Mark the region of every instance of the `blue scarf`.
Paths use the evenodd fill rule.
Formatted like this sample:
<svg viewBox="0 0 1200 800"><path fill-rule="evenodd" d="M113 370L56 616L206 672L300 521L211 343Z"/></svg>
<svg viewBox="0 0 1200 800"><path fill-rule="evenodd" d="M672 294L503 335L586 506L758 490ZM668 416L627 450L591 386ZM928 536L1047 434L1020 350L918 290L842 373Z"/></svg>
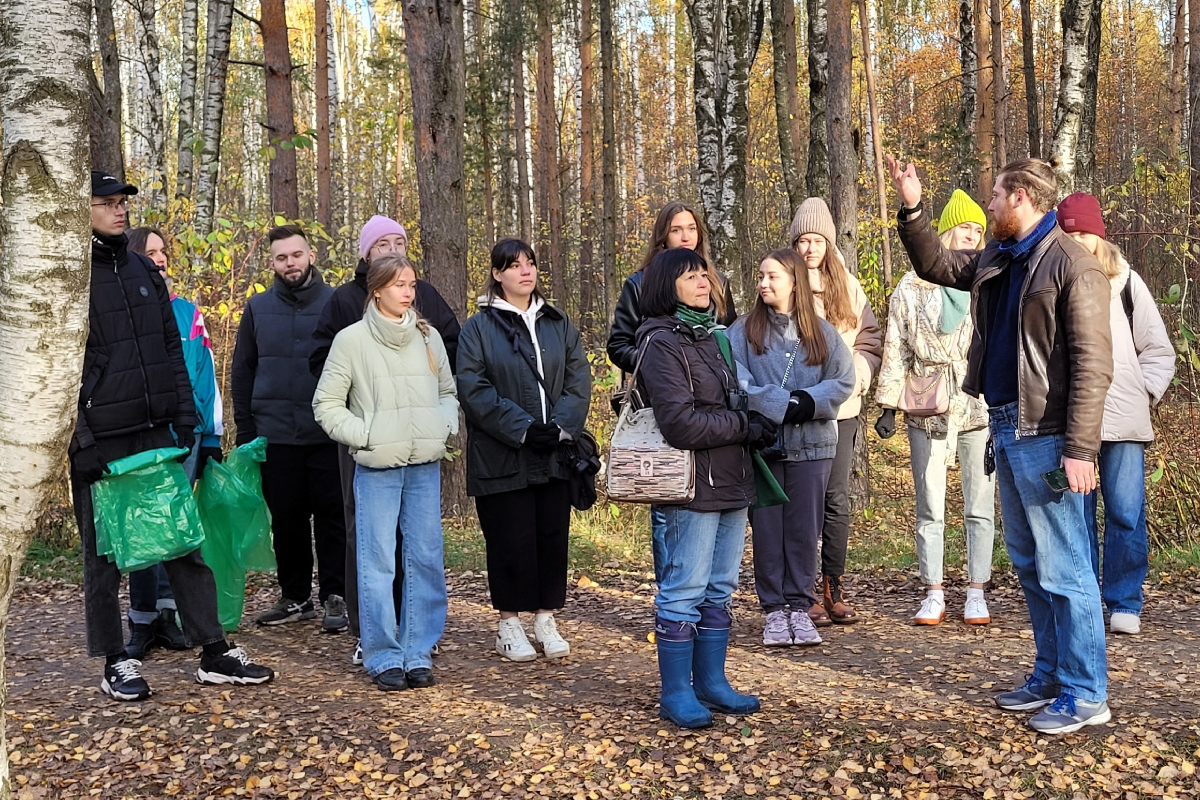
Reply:
<svg viewBox="0 0 1200 800"><path fill-rule="evenodd" d="M1033 248L1052 230L1056 223L1056 212L1053 208L1047 213L1029 235L1019 240L1011 239L1000 242L998 246L1001 251L1007 253L1013 261L1026 257Z"/></svg>

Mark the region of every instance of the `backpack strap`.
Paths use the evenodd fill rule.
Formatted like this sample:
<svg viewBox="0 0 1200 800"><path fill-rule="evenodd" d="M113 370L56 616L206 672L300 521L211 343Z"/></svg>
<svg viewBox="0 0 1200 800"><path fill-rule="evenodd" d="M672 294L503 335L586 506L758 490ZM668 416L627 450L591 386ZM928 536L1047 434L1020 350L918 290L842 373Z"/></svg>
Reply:
<svg viewBox="0 0 1200 800"><path fill-rule="evenodd" d="M1121 293L1122 304L1132 333L1134 329L1134 301L1132 291L1132 279L1133 273L1131 268L1129 276Z"/></svg>

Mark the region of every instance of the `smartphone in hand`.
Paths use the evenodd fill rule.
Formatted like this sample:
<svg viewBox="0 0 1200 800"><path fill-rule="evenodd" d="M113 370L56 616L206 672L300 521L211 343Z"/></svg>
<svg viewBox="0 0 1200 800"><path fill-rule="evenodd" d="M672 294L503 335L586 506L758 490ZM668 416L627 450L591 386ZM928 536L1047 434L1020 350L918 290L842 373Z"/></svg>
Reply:
<svg viewBox="0 0 1200 800"><path fill-rule="evenodd" d="M1061 467L1041 475L1043 480L1051 490L1057 493L1062 493L1068 491L1070 487L1068 479L1064 468L1060 466Z"/></svg>

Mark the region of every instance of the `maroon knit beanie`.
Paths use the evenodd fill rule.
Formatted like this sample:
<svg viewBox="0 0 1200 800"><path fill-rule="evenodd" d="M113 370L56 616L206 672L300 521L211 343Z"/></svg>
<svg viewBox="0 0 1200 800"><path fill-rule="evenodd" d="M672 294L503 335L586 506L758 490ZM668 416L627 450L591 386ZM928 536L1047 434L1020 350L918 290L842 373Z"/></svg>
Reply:
<svg viewBox="0 0 1200 800"><path fill-rule="evenodd" d="M1076 232L1091 233L1103 239L1107 236L1100 206L1096 197L1085 193L1076 193L1068 196L1059 203L1057 210L1057 222L1064 232L1071 233Z"/></svg>

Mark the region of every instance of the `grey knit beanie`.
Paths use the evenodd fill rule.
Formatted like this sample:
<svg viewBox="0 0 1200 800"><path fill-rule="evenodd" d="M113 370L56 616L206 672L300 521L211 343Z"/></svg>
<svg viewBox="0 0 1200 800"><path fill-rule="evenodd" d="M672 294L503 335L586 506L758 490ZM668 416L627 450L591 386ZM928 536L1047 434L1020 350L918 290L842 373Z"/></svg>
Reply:
<svg viewBox="0 0 1200 800"><path fill-rule="evenodd" d="M789 230L789 244L794 246L797 240L805 234L814 233L822 235L831 246L836 240L836 232L834 222L830 211L824 200L818 197L810 197L803 202L797 210Z"/></svg>

